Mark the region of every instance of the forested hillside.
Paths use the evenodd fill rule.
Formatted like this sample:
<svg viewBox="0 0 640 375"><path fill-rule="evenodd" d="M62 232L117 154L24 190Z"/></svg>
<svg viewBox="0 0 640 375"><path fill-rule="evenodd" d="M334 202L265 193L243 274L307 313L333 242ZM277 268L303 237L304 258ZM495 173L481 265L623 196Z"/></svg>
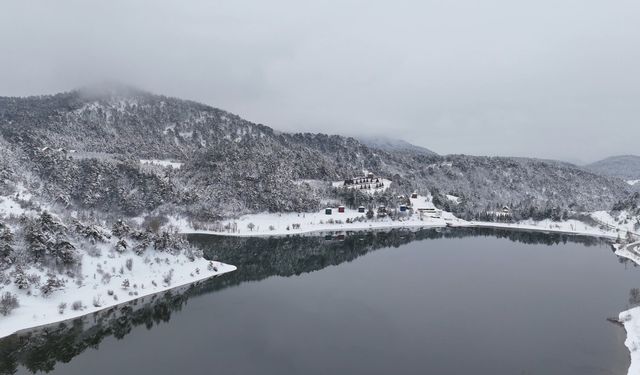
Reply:
<svg viewBox="0 0 640 375"><path fill-rule="evenodd" d="M335 135L282 133L260 124L254 124L227 112L198 103L156 95L122 86L112 86L96 89L84 89L55 95L23 98L0 98L0 186L3 194L12 194L21 186L40 199L68 208L99 211L135 216L154 211L181 213L195 218L208 220L257 211L305 211L318 209L328 200L342 199L352 204L391 202L398 195L415 191L434 194L436 204L466 217L478 215L492 207L509 204L520 217L547 215L551 210L572 211L610 209L614 203L628 197L631 188L622 181L594 174L566 163L529 159L456 155L442 156L407 147L400 151L368 146L354 139ZM336 191L329 182L362 174L364 169L393 180L392 188L374 196L354 191ZM181 168L142 165L140 159L171 161ZM461 198L457 204L443 198L447 193Z"/></svg>
<svg viewBox="0 0 640 375"><path fill-rule="evenodd" d="M633 155L624 155L622 156L614 156L593 163L586 166L587 169L606 176L617 177L629 181L640 180L640 157Z"/></svg>

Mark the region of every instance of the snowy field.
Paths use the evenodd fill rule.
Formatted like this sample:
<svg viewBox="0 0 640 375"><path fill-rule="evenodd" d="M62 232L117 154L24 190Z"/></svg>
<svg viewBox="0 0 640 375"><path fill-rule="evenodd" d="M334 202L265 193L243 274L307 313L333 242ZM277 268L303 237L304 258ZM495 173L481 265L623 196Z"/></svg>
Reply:
<svg viewBox="0 0 640 375"><path fill-rule="evenodd" d="M549 220L538 221L529 220L516 223L485 222L477 221L467 222L460 226L472 227L495 228L548 232L569 234L590 236L613 239L618 238L618 231L611 229L603 229L596 227L590 226L580 221L574 220L569 220L561 222L556 222Z"/></svg>
<svg viewBox="0 0 640 375"><path fill-rule="evenodd" d="M0 197L0 217L12 215L14 216L18 216L24 213L24 209L22 209L20 205L16 200L11 197Z"/></svg>
<svg viewBox="0 0 640 375"><path fill-rule="evenodd" d="M627 374L640 374L640 307L635 307L619 313L619 321L622 322L627 333L627 337L625 341L625 346L629 349L631 358L631 363ZM640 242L636 242L624 246L614 245L616 255L630 260L640 265Z"/></svg>
<svg viewBox="0 0 640 375"><path fill-rule="evenodd" d="M223 274L235 270L234 266L206 260L188 248L180 251L171 250L159 251L150 246L137 255L131 247L116 252L118 237L112 236L102 242L77 248L78 263L61 273L51 273L51 269L38 264L23 266L10 265L8 269L3 269L3 275L12 275L10 279L4 279L0 289L2 295L11 294L16 296L18 304L7 316L0 316L0 338L24 330L44 325L48 325L100 311L116 305ZM0 222L23 215L30 217L40 215L35 211L22 207L19 200L29 201L30 197L20 186L16 195L0 197Z"/></svg>
<svg viewBox="0 0 640 375"><path fill-rule="evenodd" d="M379 187L375 187L376 183L374 182L368 182L360 184L356 183L352 185L345 185L343 181L337 181L332 183L332 186L337 188L358 189L369 194L374 194L378 192L383 192L387 190L391 185L392 181L384 178L378 178L379 182L383 185ZM371 187L370 188L360 189L358 188L362 185Z"/></svg>
<svg viewBox="0 0 640 375"><path fill-rule="evenodd" d="M365 217L356 210L345 209L345 213L339 213L334 208L334 214L326 215L323 210L312 213L286 213L280 214L266 213L245 215L235 220L226 220L221 224L237 230L221 230L194 229L185 221L174 218L170 218L170 224L178 228L183 233L195 233L237 236L264 236L298 234L314 232L335 231L344 231L395 228L436 227L444 227L449 220L458 220L451 215L442 218L420 217L416 214L406 216L394 221L387 217L383 218L374 218L364 221L355 220L347 224L347 219L351 220Z"/></svg>
<svg viewBox="0 0 640 375"><path fill-rule="evenodd" d="M218 228L194 229L187 220L174 217L169 217L169 225L176 227L181 233L196 233L235 236L272 236L307 233L313 232L403 228L436 227L450 226L455 227L474 227L522 230L584 235L613 239L626 236L626 231L630 228L617 226L614 219L605 217L604 212L593 213L598 219L611 221L611 227L595 227L576 220L557 222L550 220L536 221L530 220L513 223L470 221L460 219L448 212L437 210L438 215L420 214L418 209L435 209L430 196L419 196L410 199L414 212L405 214L394 220L388 217L367 219L365 213L361 213L354 209L345 208L345 212L341 213L334 207L330 215L326 214L324 209L316 212L304 213L265 213L245 215L235 219L229 219L221 222Z"/></svg>
<svg viewBox="0 0 640 375"><path fill-rule="evenodd" d="M639 237L640 234L636 228L636 225L640 226L639 218L631 215L626 211L619 212L615 217L605 211L596 211L591 214L591 217L599 223L613 230L619 230L625 237L628 232Z"/></svg>
<svg viewBox="0 0 640 375"><path fill-rule="evenodd" d="M198 258L191 260L183 253L177 255L149 250L139 257L130 251L122 253L114 251L114 243L103 244L98 256L83 255L80 274L72 278L62 276L63 285L44 298L37 289L28 295L12 284L2 289L19 295L20 305L11 315L2 318L0 337L38 326L47 325L93 313L123 303L236 270L234 266ZM300 213L263 213L246 215L217 223L215 228L200 225L197 229L186 219L170 216L167 226L172 226L182 233L198 233L231 236L276 236L316 232L374 230L399 228L470 227L497 228L592 236L611 239L625 239L628 232L633 234L639 219L622 212L613 217L607 212L595 212L590 214L595 223L591 225L575 220L556 222L550 220L536 221L530 220L514 223L467 221L457 218L452 213L436 210L429 195L410 199L413 210L404 213L396 212L395 221L388 217L377 217L367 218L365 213L346 207L342 213L334 206L329 215L323 209L316 212ZM630 349L632 361L628 374L640 374L640 306L620 313L619 318L628 333L625 345ZM26 211L20 207L18 199L13 197L0 197L0 216L19 215ZM621 247L616 244L616 254L640 265L640 242ZM46 281L47 275L34 268L24 270L26 275L35 275ZM458 197L446 196L449 200L456 201Z"/></svg>
<svg viewBox="0 0 640 375"><path fill-rule="evenodd" d="M439 218L427 214L413 213L398 213L399 217L393 220L388 217L374 217L370 219L366 219L366 214L354 209L345 208L345 212L341 212L333 206L331 214L326 214L324 209L316 212L304 213L265 213L245 215L235 219L231 219L221 222L218 229L194 229L186 220L173 217L170 217L169 224L183 233L194 233L237 236L264 236L298 234L314 232L366 230L400 228L443 227L450 223L464 225L466 221L456 218L453 214L442 211ZM434 208L430 197L419 197L411 200L414 207L425 208Z"/></svg>
<svg viewBox="0 0 640 375"><path fill-rule="evenodd" d="M164 167L170 167L174 169L179 169L184 165L182 164L184 163L167 160L147 159L141 159L140 162L143 165L154 165Z"/></svg>
<svg viewBox="0 0 640 375"><path fill-rule="evenodd" d="M462 220L447 212L441 212L441 217L422 216L417 212L418 208L429 209L435 208L429 196L420 196L410 201L416 212L394 221L388 218L363 219L364 214L352 209L345 209L345 213L339 213L334 208L331 215L327 215L324 210L311 213L291 213L281 214L265 213L242 216L236 220L228 220L222 224L234 229L235 233L228 230L194 230L187 221L171 218L169 223L185 233L199 233L235 236L266 236L296 234L313 232L332 231L366 230L400 228L442 227L446 226L496 228L591 236L613 240L626 238L628 231L635 235L634 228L637 218L627 217L625 212L616 217L612 217L606 212L595 212L590 215L599 226L595 226L576 220L557 222L550 220L537 221L529 220L516 223L508 223L469 221ZM619 318L628 333L625 343L629 350L632 359L628 374L640 374L640 306L620 313ZM640 265L640 241L627 247L617 248L616 255L627 258ZM446 197L454 202L456 197ZM347 223L347 219L353 222Z"/></svg>
<svg viewBox="0 0 640 375"><path fill-rule="evenodd" d="M235 270L234 266L216 262L211 262L201 258L192 261L183 255L174 256L166 253L150 251L143 257L127 254L105 252L104 256L94 257L84 256L82 264L82 277L59 277L63 282L63 286L56 288L49 296L42 296L40 290L32 289L30 296L13 284L5 288L1 291L18 294L20 305L7 316L3 316L0 326L0 338L23 330L64 321L102 310L132 300L203 280ZM40 276L42 280L46 280L48 276L35 268L25 269L25 274Z"/></svg>
<svg viewBox="0 0 640 375"><path fill-rule="evenodd" d="M456 196L447 194L446 197L449 201L451 201L456 204L459 204L460 202L460 198Z"/></svg>

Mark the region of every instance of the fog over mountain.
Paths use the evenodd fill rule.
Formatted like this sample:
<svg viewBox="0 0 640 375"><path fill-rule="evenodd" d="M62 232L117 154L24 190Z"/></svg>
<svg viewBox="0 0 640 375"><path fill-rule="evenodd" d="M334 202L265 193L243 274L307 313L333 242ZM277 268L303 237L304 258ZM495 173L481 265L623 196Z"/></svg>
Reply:
<svg viewBox="0 0 640 375"><path fill-rule="evenodd" d="M285 0L247 3L234 1L112 1L99 3L37 0L5 2L0 13L0 44L4 47L0 63L0 96L21 96L61 92L104 80L116 80L148 90L224 108L249 120L283 131L355 135L381 134L446 154L505 155L591 162L611 155L634 154L639 136L640 49L629 47L640 45L640 3L636 1L602 2L597 0L516 2L504 0L444 2L440 1L397 1L391 6L388 2L355 0L312 2Z"/></svg>
<svg viewBox="0 0 640 375"><path fill-rule="evenodd" d="M640 263L640 154L640 1L380 0L266 1L202 0L2 1L0 17L0 374L193 373L232 370L241 373L595 373L640 373L640 285L631 274Z"/></svg>
<svg viewBox="0 0 640 375"><path fill-rule="evenodd" d="M620 178L629 181L640 180L640 156L632 155L623 155L619 156L613 156L587 165L586 168L600 174Z"/></svg>
<svg viewBox="0 0 640 375"><path fill-rule="evenodd" d="M284 133L245 120L234 114L199 103L153 94L126 86L111 85L83 89L54 95L23 98L0 97L0 140L3 144L0 173L4 178L3 194L10 194L19 186L28 186L33 195L65 207L130 216L160 212L170 212L201 220L212 220L251 212L314 211L330 200L351 205L397 204L397 197L415 192L433 195L436 206L468 218L477 217L492 208L509 205L517 217L547 217L553 214L610 208L618 201L628 196L631 187L621 180L597 175L567 163L537 159L456 155L440 156L402 142L383 147L366 145L353 138L317 133ZM344 191L332 187L331 182L361 175L364 170L394 181L390 189L372 196L356 190ZM173 162L179 169L143 164L144 160L156 160L167 165ZM457 204L444 197L448 194L458 197Z"/></svg>
<svg viewBox="0 0 640 375"><path fill-rule="evenodd" d="M358 136L357 139L364 144L370 147L390 152L406 152L404 151L422 153L426 155L438 155L435 152L423 147L417 146L406 141L383 136Z"/></svg>

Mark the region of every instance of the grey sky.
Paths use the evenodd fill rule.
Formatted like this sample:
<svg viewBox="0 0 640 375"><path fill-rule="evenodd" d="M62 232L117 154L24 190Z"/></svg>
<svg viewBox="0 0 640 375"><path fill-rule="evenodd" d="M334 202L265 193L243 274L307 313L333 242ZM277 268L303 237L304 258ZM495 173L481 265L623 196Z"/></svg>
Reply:
<svg viewBox="0 0 640 375"><path fill-rule="evenodd" d="M556 1L472 0L394 2L354 1L194 1L6 1L0 7L0 95L25 95L57 92L104 80L116 80L155 92L200 101L281 130L355 134L386 134L444 153L532 156L587 161L614 154L637 153L640 136L640 1L568 0Z"/></svg>

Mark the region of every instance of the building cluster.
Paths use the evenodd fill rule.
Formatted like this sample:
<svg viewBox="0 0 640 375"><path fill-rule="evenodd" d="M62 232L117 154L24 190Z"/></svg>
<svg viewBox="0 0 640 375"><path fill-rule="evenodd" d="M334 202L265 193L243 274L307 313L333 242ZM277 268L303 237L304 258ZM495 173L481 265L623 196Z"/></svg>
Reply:
<svg viewBox="0 0 640 375"><path fill-rule="evenodd" d="M364 176L345 179L343 182L343 186L349 188L353 188L362 190L376 189L383 188L385 185L384 181L380 177L376 177L374 173L370 172Z"/></svg>
<svg viewBox="0 0 640 375"><path fill-rule="evenodd" d="M512 211L511 211L510 207L505 205L499 210L493 211L489 211L485 214L489 217L492 217L497 220L502 220L511 219L512 215Z"/></svg>
<svg viewBox="0 0 640 375"><path fill-rule="evenodd" d="M413 204L411 199L418 199L418 193L411 193L410 197L404 196L399 196L397 197L400 203L397 207L391 208L382 205L375 207L366 207L361 205L357 209L358 213L369 216L372 215L381 218L389 216L408 216L414 213L418 213L420 218L427 217L438 218L442 217L442 211L433 207L425 207ZM340 205L336 208L330 207L325 208L325 214L328 215L341 214L346 212L346 208L344 205ZM367 215L370 210L371 214Z"/></svg>

